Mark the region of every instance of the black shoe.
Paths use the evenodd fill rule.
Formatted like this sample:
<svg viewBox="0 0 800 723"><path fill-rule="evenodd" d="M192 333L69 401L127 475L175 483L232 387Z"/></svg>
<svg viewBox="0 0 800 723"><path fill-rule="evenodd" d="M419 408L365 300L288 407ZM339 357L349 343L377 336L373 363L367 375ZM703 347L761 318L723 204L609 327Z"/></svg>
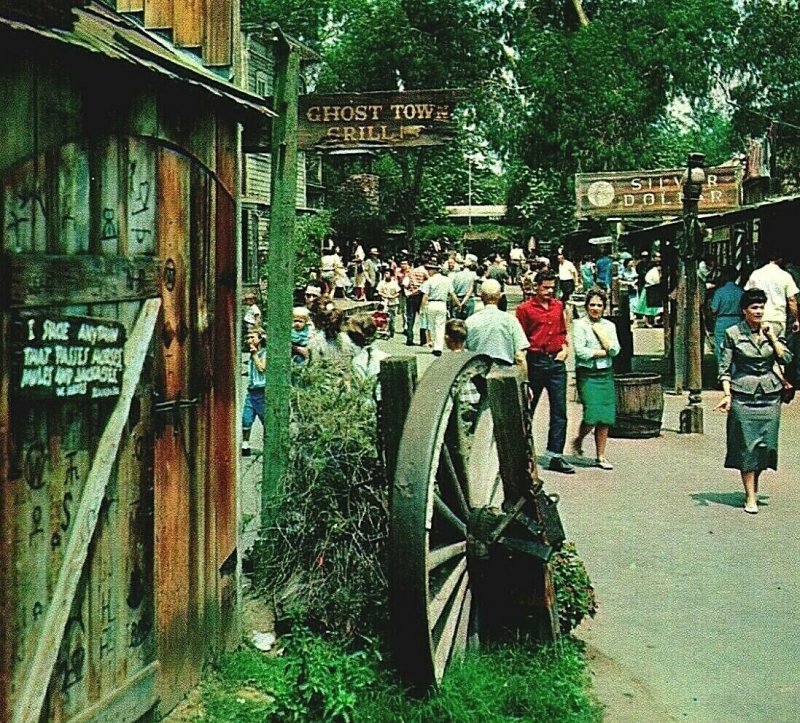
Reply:
<svg viewBox="0 0 800 723"><path fill-rule="evenodd" d="M442 355L442 351L438 350L433 350L432 354L436 357L440 357Z"/></svg>
<svg viewBox="0 0 800 723"><path fill-rule="evenodd" d="M548 468L551 471L555 471L567 474L575 474L575 468L561 457L553 457L550 461Z"/></svg>
<svg viewBox="0 0 800 723"><path fill-rule="evenodd" d="M241 456L246 457L252 456L251 455L251 450L248 446L247 448L242 448L241 451Z"/></svg>
<svg viewBox="0 0 800 723"><path fill-rule="evenodd" d="M414 342L412 341L408 341L408 339L405 343L406 346L415 346Z"/></svg>

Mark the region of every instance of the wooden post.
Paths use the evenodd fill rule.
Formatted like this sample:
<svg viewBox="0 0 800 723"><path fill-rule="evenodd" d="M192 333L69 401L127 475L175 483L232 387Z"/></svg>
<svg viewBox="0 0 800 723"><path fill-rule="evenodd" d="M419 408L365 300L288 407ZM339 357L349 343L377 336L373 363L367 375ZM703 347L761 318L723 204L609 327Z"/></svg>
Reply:
<svg viewBox="0 0 800 723"><path fill-rule="evenodd" d="M293 301L295 254L294 233L296 206L297 157L297 108L300 61L300 52L279 36L275 43L275 107L278 117L273 120L271 161L272 165L266 307L267 355L265 402L261 524L265 530L271 516L271 508L288 468L291 367L291 318Z"/></svg>
<svg viewBox="0 0 800 723"><path fill-rule="evenodd" d="M685 388L686 370L686 272L684 259L680 258L678 262L678 280L676 300L676 317L673 341L674 383L675 394L682 394Z"/></svg>
<svg viewBox="0 0 800 723"><path fill-rule="evenodd" d="M507 369L493 369L487 378L489 402L494 423L494 432L505 499L504 508L515 503L522 497L530 494L531 489L540 485L532 436L528 432L528 420L522 392L520 371L517 366ZM556 595L549 564L527 555L512 555L507 563L508 581L518 586L526 603L520 607L518 599L507 612L509 620L515 620L522 610L528 631L536 639L543 642L552 642L558 638L558 621ZM533 504L531 510L535 517L538 511Z"/></svg>
<svg viewBox="0 0 800 723"><path fill-rule="evenodd" d="M692 152L689 156L683 197L684 227L683 243L685 256L684 272L681 276L685 281L686 296L685 305L686 382L689 388L688 406L680 413L680 431L686 433L703 433L703 413L701 396L702 384L702 358L703 340L700 319L700 286L698 276L698 260L702 252L702 233L698 223L698 205L703 183L705 179L704 167L704 155Z"/></svg>
<svg viewBox="0 0 800 723"><path fill-rule="evenodd" d="M619 354L613 360L613 367L616 373L629 373L632 367L633 347L633 337L630 314L630 303L627 287L619 284L617 314L609 319L614 323L621 349Z"/></svg>
<svg viewBox="0 0 800 723"><path fill-rule="evenodd" d="M494 422L494 433L504 491L505 500L514 502L531 490L532 482L528 459L536 459L528 433L521 384L521 376L518 366L506 369L493 369L487 378L489 402Z"/></svg>
<svg viewBox="0 0 800 723"><path fill-rule="evenodd" d="M385 359L380 364L380 378L383 414L379 431L383 436L387 479L391 482L394 477L399 446L405 422L417 382L417 361L415 356L398 356Z"/></svg>

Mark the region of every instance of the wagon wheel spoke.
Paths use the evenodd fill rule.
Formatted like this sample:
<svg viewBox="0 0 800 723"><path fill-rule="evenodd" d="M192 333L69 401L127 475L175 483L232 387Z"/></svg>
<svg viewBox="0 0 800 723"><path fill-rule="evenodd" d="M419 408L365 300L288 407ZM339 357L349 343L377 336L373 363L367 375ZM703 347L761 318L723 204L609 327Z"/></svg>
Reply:
<svg viewBox="0 0 800 723"><path fill-rule="evenodd" d="M447 444L442 447L442 457L443 465L450 483L449 488L452 491L455 502L463 519L467 518L469 514L469 509L464 491L466 486L465 481L461 479L456 469L451 452Z"/></svg>
<svg viewBox="0 0 800 723"><path fill-rule="evenodd" d="M456 633L461 619L464 615L468 589L468 579L465 574L460 580L457 591L453 596L452 603L448 608L446 617L441 621L440 632L437 639L434 629L435 646L434 657L435 669L443 671L457 645L457 637Z"/></svg>
<svg viewBox="0 0 800 723"><path fill-rule="evenodd" d="M460 541L452 544L438 547L431 550L428 558L430 571L461 555L466 554L466 541Z"/></svg>
<svg viewBox="0 0 800 723"><path fill-rule="evenodd" d="M445 609L452 608L450 603L454 602L454 593L457 591L459 596L463 595L463 585L466 581L467 563L465 558L453 567L453 568L442 581L440 586L437 591L433 594L429 603L429 616L432 630L438 625L441 616Z"/></svg>
<svg viewBox="0 0 800 723"><path fill-rule="evenodd" d="M465 521L459 518L447 505L437 493L434 497L434 506L435 510L443 520L444 520L454 529L465 536L467 531Z"/></svg>
<svg viewBox="0 0 800 723"><path fill-rule="evenodd" d="M502 484L502 479L498 472L495 478L488 501L488 506L499 506L501 500Z"/></svg>
<svg viewBox="0 0 800 723"><path fill-rule="evenodd" d="M468 588L465 593L462 610L454 637L454 645L451 657L462 656L470 644L470 639L475 621L473 614L474 609L471 589Z"/></svg>

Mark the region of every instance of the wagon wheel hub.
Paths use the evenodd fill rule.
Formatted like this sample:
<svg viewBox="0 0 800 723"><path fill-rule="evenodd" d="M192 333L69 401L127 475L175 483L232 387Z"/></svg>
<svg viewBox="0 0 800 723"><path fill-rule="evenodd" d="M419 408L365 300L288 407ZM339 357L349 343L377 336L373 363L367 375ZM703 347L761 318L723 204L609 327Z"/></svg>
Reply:
<svg viewBox="0 0 800 723"><path fill-rule="evenodd" d="M492 506L477 508L470 513L467 524L467 554L470 561L475 563L489 561L492 551L516 552L531 556L545 562L549 561L553 548L543 542L544 528L525 512L529 500L524 500L519 506L508 512Z"/></svg>

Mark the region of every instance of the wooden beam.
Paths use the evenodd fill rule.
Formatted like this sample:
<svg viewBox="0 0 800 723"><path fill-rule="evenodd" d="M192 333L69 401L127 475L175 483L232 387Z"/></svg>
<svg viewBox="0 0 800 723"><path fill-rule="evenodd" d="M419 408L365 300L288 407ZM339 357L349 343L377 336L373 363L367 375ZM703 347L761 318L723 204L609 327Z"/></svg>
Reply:
<svg viewBox="0 0 800 723"><path fill-rule="evenodd" d="M286 352L290 345L295 263L294 229L296 208L298 100L300 53L289 45L275 42L275 106L280 114L273 125L273 138L269 248L267 263L268 290L266 307L267 355L264 427L270 433L264 435L261 521L263 530L267 529L281 481L288 469L290 444L287 421L290 415L291 374L292 360Z"/></svg>
<svg viewBox="0 0 800 723"><path fill-rule="evenodd" d="M173 0L145 0L144 7L144 24L147 29L155 29L172 31L174 19L173 4Z"/></svg>
<svg viewBox="0 0 800 723"><path fill-rule="evenodd" d="M117 687L108 695L82 711L76 716L69 719L69 723L97 723L97 721L108 721L119 720L124 721L139 720L152 709L157 700L156 695L156 682L160 666L159 662L155 661L139 671L132 677Z"/></svg>
<svg viewBox="0 0 800 723"><path fill-rule="evenodd" d="M233 60L234 4L233 0L206 0L203 52L203 63L208 66L230 66Z"/></svg>
<svg viewBox="0 0 800 723"><path fill-rule="evenodd" d="M494 424L494 434L506 501L515 502L532 489L533 484L529 462L531 457L535 460L527 429L521 383L521 375L518 367L492 369L487 379L489 401Z"/></svg>
<svg viewBox="0 0 800 723"><path fill-rule="evenodd" d="M382 436L385 456L386 472L390 485L394 477L398 451L405 422L417 382L417 362L415 356L396 356L382 360L380 366L380 380L384 412L380 421L381 426L379 430Z"/></svg>
<svg viewBox="0 0 800 723"><path fill-rule="evenodd" d="M0 306L8 308L105 303L139 300L158 297L160 290L160 266L158 257L146 255L128 256L9 254L2 259L1 273L6 277L0 280Z"/></svg>
<svg viewBox="0 0 800 723"><path fill-rule="evenodd" d="M97 450L85 483L83 495L74 519L73 532L65 548L64 559L36 646L29 672L15 706L13 723L35 723L39 721L43 704L56 661L66 625L97 523L108 480L116 462L118 447L147 355L161 304L161 299L150 299L145 302L125 347L126 368L123 377L121 394L100 439Z"/></svg>
<svg viewBox="0 0 800 723"><path fill-rule="evenodd" d="M121 13L138 12L144 12L144 0L117 0L116 7L117 11Z"/></svg>

